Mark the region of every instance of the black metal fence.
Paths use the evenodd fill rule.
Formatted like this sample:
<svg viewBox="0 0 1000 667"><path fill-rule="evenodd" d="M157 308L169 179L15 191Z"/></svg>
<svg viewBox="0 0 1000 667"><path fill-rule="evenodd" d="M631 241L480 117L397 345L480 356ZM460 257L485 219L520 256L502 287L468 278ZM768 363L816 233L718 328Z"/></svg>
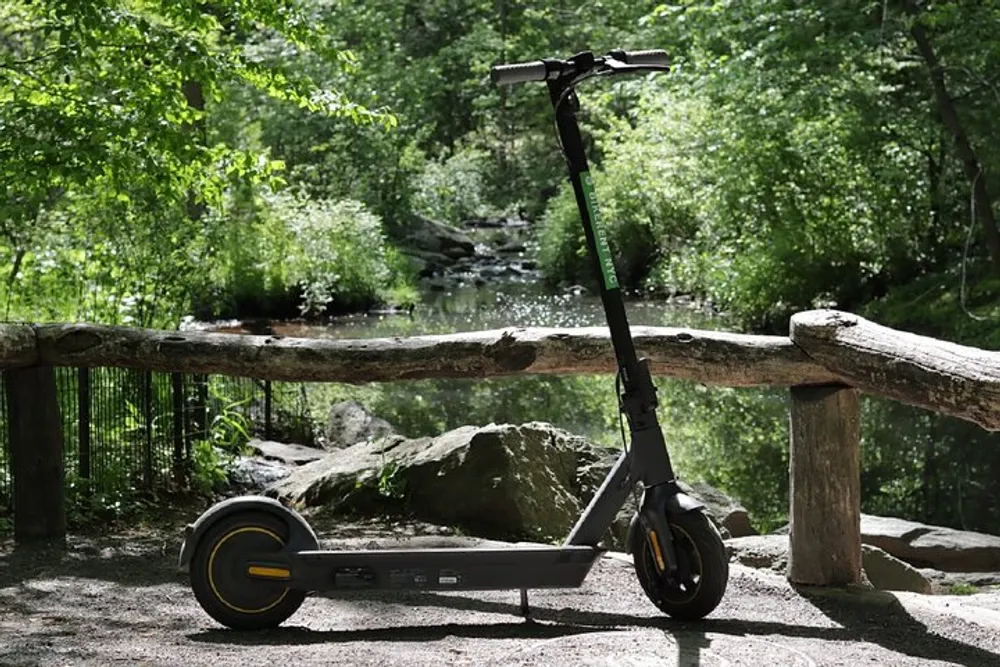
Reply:
<svg viewBox="0 0 1000 667"><path fill-rule="evenodd" d="M191 469L193 448L205 442L223 446L241 442L248 437L274 438L276 413L283 414L282 428L309 419L304 393L291 384L232 377L162 373L119 368L56 368L56 379L64 439L65 472L68 486L86 487L89 492L108 493L129 489L152 489L165 484L183 484ZM0 374L0 507L9 509L12 495L6 391L7 374ZM276 396L282 405L276 408Z"/></svg>

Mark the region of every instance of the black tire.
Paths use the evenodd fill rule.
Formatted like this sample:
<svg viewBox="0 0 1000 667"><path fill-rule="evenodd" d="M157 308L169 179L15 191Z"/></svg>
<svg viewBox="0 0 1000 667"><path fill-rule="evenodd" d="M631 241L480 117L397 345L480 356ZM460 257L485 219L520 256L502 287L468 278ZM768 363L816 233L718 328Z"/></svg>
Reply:
<svg viewBox="0 0 1000 667"><path fill-rule="evenodd" d="M190 566L191 585L196 598L203 609L214 619L223 625L236 630L259 630L277 627L298 610L305 597L305 592L288 588L283 581L265 581L250 578L246 570L244 558L248 553L263 553L282 550L288 539L288 525L279 518L264 512L250 510L225 517L210 528L196 546Z"/></svg>
<svg viewBox="0 0 1000 667"><path fill-rule="evenodd" d="M669 518L669 522L678 559L679 575L687 582L668 584L659 573L645 532L640 523L635 525L629 546L633 557L636 574L646 595L661 611L678 620L698 620L711 613L721 601L727 587L729 570L727 553L721 536L711 520L702 511L692 511Z"/></svg>

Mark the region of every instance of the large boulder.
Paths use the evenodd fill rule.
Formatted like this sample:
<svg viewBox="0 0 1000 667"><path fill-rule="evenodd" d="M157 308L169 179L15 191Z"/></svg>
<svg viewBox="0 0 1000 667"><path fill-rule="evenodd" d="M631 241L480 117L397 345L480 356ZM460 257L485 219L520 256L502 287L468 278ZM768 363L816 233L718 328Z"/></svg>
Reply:
<svg viewBox="0 0 1000 667"><path fill-rule="evenodd" d="M909 564L896 558L875 546L864 544L862 548L862 567L869 581L878 590L907 591L925 594L930 594L932 590L931 582L919 571Z"/></svg>
<svg viewBox="0 0 1000 667"><path fill-rule="evenodd" d="M783 573L787 570L789 545L789 541L786 535L756 535L727 539L726 544L730 559L745 566L760 569L768 569Z"/></svg>
<svg viewBox="0 0 1000 667"><path fill-rule="evenodd" d="M313 462L323 457L324 451L298 444L290 444L266 440L252 439L246 444L253 456L269 461L275 461L290 466L298 466Z"/></svg>
<svg viewBox="0 0 1000 667"><path fill-rule="evenodd" d="M330 410L327 421L325 448L329 450L343 449L356 443L371 438L378 438L395 433L393 427L386 421L371 414L366 408L356 401L348 400L333 405Z"/></svg>
<svg viewBox="0 0 1000 667"><path fill-rule="evenodd" d="M292 473L293 466L286 463L274 460L266 460L253 457L239 456L227 462L224 468L226 472L226 482L229 492L249 494L261 493Z"/></svg>
<svg viewBox="0 0 1000 667"><path fill-rule="evenodd" d="M420 278L425 278L430 277L445 270L449 263L449 259L436 253L425 253L415 249L408 249L401 252L401 256L406 263L413 274Z"/></svg>
<svg viewBox="0 0 1000 667"><path fill-rule="evenodd" d="M535 422L522 425L491 425L484 427L463 427L434 438L407 439L396 434L367 439L297 469L269 489L267 493L304 507L322 506L343 514L373 514L402 512L428 522L458 526L474 534L497 539L557 539L565 536L593 497L618 457L618 452L593 445L585 439L544 423ZM726 519L746 512L736 503L706 485L682 486L684 490L704 502L718 525L739 528L739 521ZM607 547L622 549L635 506L631 496L618 514L604 541Z"/></svg>
<svg viewBox="0 0 1000 667"><path fill-rule="evenodd" d="M949 593L958 590L967 593L982 588L995 588L1000 587L1000 572L944 572L929 568L922 568L917 570L927 579L938 592Z"/></svg>
<svg viewBox="0 0 1000 667"><path fill-rule="evenodd" d="M389 512L404 509L420 520L460 526L478 535L493 538L553 539L567 534L581 511L581 485L577 471L594 462L600 453L583 439L540 422L521 425L491 425L483 427L463 427L434 438L405 439L397 434L361 442L298 469L270 489L268 493L305 506L331 506L343 513Z"/></svg>
<svg viewBox="0 0 1000 667"><path fill-rule="evenodd" d="M687 493L695 497L705 504L706 508L717 524L730 537L736 538L756 535L759 533L751 525L747 511L739 502L727 496L718 490L704 482L695 482L689 486L681 482L680 487Z"/></svg>
<svg viewBox="0 0 1000 667"><path fill-rule="evenodd" d="M463 231L445 224L417 214L411 214L409 218L409 226L404 243L414 249L428 253L432 253L452 259L473 256L475 252L474 243L470 237Z"/></svg>
<svg viewBox="0 0 1000 667"><path fill-rule="evenodd" d="M881 590L908 591L926 594L932 593L931 582L920 572L908 564L895 558L878 548L863 544L862 565L866 580L875 588ZM745 566L760 569L768 569L782 573L786 572L788 563L789 539L787 535L773 534L750 536L725 540L730 559Z"/></svg>
<svg viewBox="0 0 1000 667"><path fill-rule="evenodd" d="M1000 571L1000 537L979 533L923 524L896 518L880 517L862 514L861 519L862 542L881 548L890 554L917 567L929 567L939 570L957 572L991 572Z"/></svg>

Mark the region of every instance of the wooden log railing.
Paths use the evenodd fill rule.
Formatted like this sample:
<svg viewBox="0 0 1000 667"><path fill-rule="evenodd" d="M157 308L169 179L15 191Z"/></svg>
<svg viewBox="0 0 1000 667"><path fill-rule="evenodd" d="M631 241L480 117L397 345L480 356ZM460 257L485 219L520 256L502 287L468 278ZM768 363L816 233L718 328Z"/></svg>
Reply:
<svg viewBox="0 0 1000 667"><path fill-rule="evenodd" d="M634 340L655 374L730 387L776 386L791 387L790 434L790 551L788 577L798 584L834 585L860 582L860 421L858 391L883 396L977 423L987 430L1000 430L1000 354L889 329L849 314L833 311L811 311L793 315L789 338L673 328L633 327ZM0 368L10 370L11 445L15 493L15 538L24 540L42 537L64 538L65 529L60 432L51 426L55 385L47 379L54 366L90 367L113 366L168 372L214 373L268 380L361 383L430 378L476 378L524 374L613 373L616 368L607 328L515 329L432 336L354 340L322 340L193 332L173 332L89 325L0 325Z"/></svg>

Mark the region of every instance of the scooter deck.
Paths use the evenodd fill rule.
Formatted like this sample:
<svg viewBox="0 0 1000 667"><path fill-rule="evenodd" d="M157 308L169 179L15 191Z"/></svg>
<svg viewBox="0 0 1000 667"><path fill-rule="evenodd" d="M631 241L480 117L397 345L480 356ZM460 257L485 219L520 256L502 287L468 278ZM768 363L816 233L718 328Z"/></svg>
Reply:
<svg viewBox="0 0 1000 667"><path fill-rule="evenodd" d="M579 587L603 549L587 546L553 546L547 547L403 549L327 551L320 550L246 555L245 570L251 579L287 582L288 588L337 594L365 590L493 590Z"/></svg>

